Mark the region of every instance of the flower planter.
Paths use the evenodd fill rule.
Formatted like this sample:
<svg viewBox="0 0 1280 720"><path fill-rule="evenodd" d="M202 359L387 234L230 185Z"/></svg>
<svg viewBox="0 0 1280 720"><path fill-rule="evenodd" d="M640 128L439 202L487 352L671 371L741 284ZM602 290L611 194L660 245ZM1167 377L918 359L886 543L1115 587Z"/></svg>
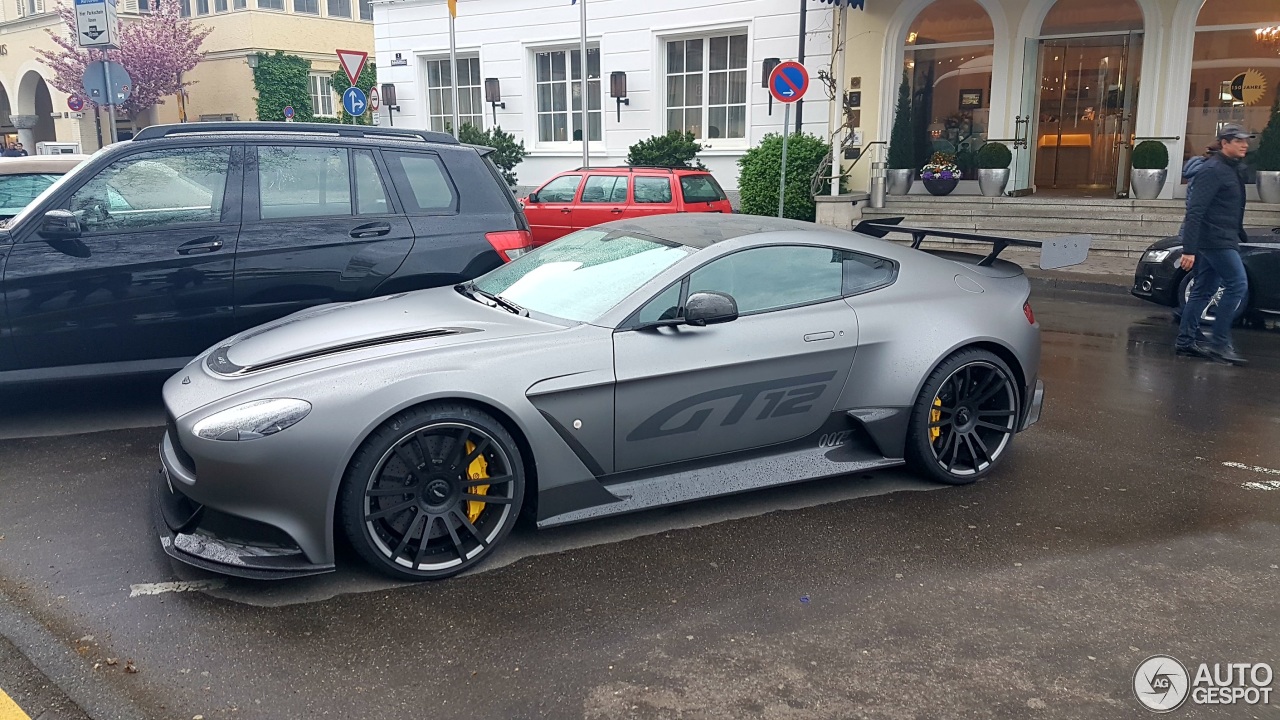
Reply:
<svg viewBox="0 0 1280 720"><path fill-rule="evenodd" d="M978 178L981 194L987 197L998 197L1002 196L1007 185L1011 172L1010 168L1002 168L998 169L978 169Z"/></svg>
<svg viewBox="0 0 1280 720"><path fill-rule="evenodd" d="M1260 198L1263 203L1274 204L1280 204L1280 172L1274 171L1258 171L1256 182Z"/></svg>
<svg viewBox="0 0 1280 720"><path fill-rule="evenodd" d="M912 169L889 169L887 172L887 192L891 195L907 195L909 192L914 180L915 171Z"/></svg>
<svg viewBox="0 0 1280 720"><path fill-rule="evenodd" d="M1132 169L1131 174L1131 185L1133 193L1139 200L1149 200L1156 199L1163 189L1167 178L1167 169Z"/></svg>
<svg viewBox="0 0 1280 720"><path fill-rule="evenodd" d="M924 186L929 193L936 196L944 196L949 194L957 188L960 179L954 177L949 179L939 178L923 178L922 181Z"/></svg>

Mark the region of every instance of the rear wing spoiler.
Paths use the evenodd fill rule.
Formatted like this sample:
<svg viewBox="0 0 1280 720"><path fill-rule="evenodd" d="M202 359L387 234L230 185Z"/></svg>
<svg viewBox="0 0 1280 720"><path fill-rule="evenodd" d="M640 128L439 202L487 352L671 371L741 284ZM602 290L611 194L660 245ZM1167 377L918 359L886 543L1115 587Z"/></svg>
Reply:
<svg viewBox="0 0 1280 720"><path fill-rule="evenodd" d="M1086 259L1092 239L1090 235L1071 235L1042 241L1003 237L980 233L909 227L900 225L904 217L863 220L852 231L881 239L890 233L900 233L912 235L912 249L918 249L926 237L939 237L985 244L989 243L993 246L991 252L979 261L978 266L990 266L1008 246L1037 247L1041 249L1039 264L1040 269L1049 270L1081 264Z"/></svg>

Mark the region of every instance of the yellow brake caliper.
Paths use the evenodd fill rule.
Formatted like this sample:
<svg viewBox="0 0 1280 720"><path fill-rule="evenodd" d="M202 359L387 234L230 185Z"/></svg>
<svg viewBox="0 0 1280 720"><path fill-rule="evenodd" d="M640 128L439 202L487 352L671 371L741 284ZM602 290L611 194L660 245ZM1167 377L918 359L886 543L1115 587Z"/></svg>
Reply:
<svg viewBox="0 0 1280 720"><path fill-rule="evenodd" d="M931 444L939 439L941 432L941 427L933 426L941 421L942 417L941 408L942 404L939 397L935 397L930 413L930 421L929 436Z"/></svg>
<svg viewBox="0 0 1280 720"><path fill-rule="evenodd" d="M468 467L467 473L470 480L484 479L489 477L487 462L482 453L476 457ZM467 505L468 519L473 523L478 519L487 503L480 501L468 500ZM481 495L487 494L488 485L482 485L472 488L468 494ZM468 455L475 450L475 444L469 440L466 445Z"/></svg>

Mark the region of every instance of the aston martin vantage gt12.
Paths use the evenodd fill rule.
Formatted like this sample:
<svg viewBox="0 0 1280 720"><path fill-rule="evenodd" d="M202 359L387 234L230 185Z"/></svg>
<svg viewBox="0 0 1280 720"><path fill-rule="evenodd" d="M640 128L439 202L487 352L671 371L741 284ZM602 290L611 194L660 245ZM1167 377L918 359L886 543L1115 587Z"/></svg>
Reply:
<svg viewBox="0 0 1280 720"><path fill-rule="evenodd" d="M201 354L164 386L168 423L154 491L157 526L166 552L192 565L246 577L293 577L333 570L335 537L344 532L360 556L389 575L416 580L448 577L481 562L504 539L523 510L545 527L787 483L905 464L939 483L966 484L993 472L1008 454L1015 435L1037 421L1041 409L1040 338L1022 268L996 257L1007 244L1042 244L865 222L852 233L806 223L738 215L666 215L614 222L573 233L468 283L310 309L234 336ZM1087 236L1044 242L1040 261L1045 268L1081 262L1088 250ZM983 243L984 255L918 249L930 234ZM890 232L911 235L909 245L879 240Z"/></svg>

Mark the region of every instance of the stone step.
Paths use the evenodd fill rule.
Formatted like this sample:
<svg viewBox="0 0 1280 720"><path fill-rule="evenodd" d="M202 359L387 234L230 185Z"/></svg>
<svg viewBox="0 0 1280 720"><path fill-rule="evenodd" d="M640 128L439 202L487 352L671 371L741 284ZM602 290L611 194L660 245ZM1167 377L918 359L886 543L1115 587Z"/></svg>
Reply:
<svg viewBox="0 0 1280 720"><path fill-rule="evenodd" d="M1019 215L996 215L976 213L957 214L942 212L921 212L897 213L880 210L863 210L864 218L906 217L931 226L941 223L951 223L968 226L1001 226L1073 232L1090 232L1114 234L1166 235L1176 234L1181 224L1181 218L1165 216L1138 216L1114 218L1075 215L1066 217Z"/></svg>
<svg viewBox="0 0 1280 720"><path fill-rule="evenodd" d="M1157 209L1153 208L1128 209L1102 206L1028 205L989 205L921 202L887 203L883 209L865 209L863 213L872 213L880 217L903 215L935 215L997 217L1018 217L1071 219L1076 218L1099 220L1159 222L1181 222L1186 210L1182 207ZM1246 207L1246 224L1262 226L1267 225L1280 225L1280 209Z"/></svg>

